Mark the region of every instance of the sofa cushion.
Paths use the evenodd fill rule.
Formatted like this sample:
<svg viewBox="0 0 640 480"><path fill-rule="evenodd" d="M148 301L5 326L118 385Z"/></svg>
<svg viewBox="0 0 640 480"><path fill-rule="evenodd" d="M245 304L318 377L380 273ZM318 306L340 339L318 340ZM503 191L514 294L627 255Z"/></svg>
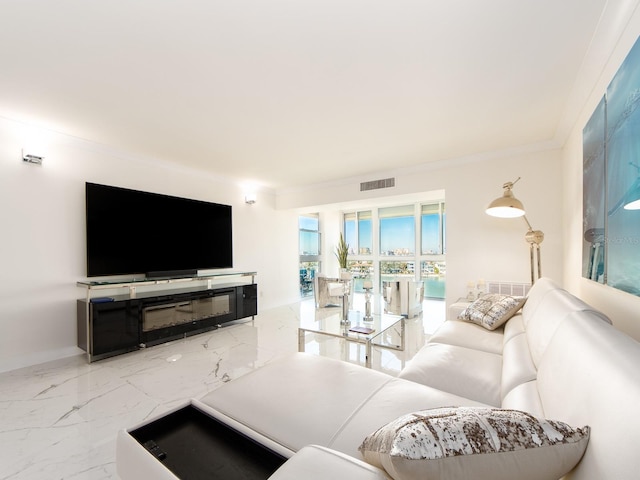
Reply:
<svg viewBox="0 0 640 480"><path fill-rule="evenodd" d="M504 344L503 353L501 390L503 399L513 388L519 385L536 379L537 371L530 354L526 335L523 333L513 337Z"/></svg>
<svg viewBox="0 0 640 480"><path fill-rule="evenodd" d="M508 342L512 338L525 332L524 324L523 320L522 313L519 312L510 319L505 325L503 331L503 343Z"/></svg>
<svg viewBox="0 0 640 480"><path fill-rule="evenodd" d="M402 379L394 379L382 387L355 411L351 417L336 434L328 446L331 448L359 458L360 454L358 449L364 437L374 431L382 424L389 422L402 415L419 410L455 405L464 406L486 406L488 405L430 387Z"/></svg>
<svg viewBox="0 0 640 480"><path fill-rule="evenodd" d="M385 425L367 437L359 448L367 462L385 469L394 480L436 478L440 480L470 478L478 480L556 480L571 470L582 457L589 438L589 427L575 429L561 422L540 419L519 411L482 408L462 407L427 410L405 415Z"/></svg>
<svg viewBox="0 0 640 480"><path fill-rule="evenodd" d="M447 320L429 338L429 343L440 343L476 349L490 353L501 354L503 345L503 332L501 328L494 330L487 330L473 323L457 320Z"/></svg>
<svg viewBox="0 0 640 480"><path fill-rule="evenodd" d="M346 478L356 480L384 480L388 478L384 471L350 456L319 446L311 445L303 448L282 465L268 480L308 480L334 478Z"/></svg>
<svg viewBox="0 0 640 480"><path fill-rule="evenodd" d="M504 397L502 403L502 408L507 409L512 409L524 411L538 417L546 417L537 387L537 380L532 380L532 381L520 384L509 391Z"/></svg>
<svg viewBox="0 0 640 480"><path fill-rule="evenodd" d="M523 320L532 359L537 367L546 348L558 327L568 315L574 312L587 311L592 312L602 320L610 324L610 320L606 316L576 297L564 290L557 287L551 288L554 284L546 279L539 279L530 291L530 297L523 309ZM539 281L544 288L538 289Z"/></svg>
<svg viewBox="0 0 640 480"><path fill-rule="evenodd" d="M297 451L309 444L328 446L331 439L344 423L366 400L394 377L350 363L304 353L295 353L273 362L223 385L202 398L201 402L293 451Z"/></svg>
<svg viewBox="0 0 640 480"><path fill-rule="evenodd" d="M225 384L203 397L200 402L213 411L231 419L291 451L297 451L311 443L358 456L358 447L364 437L379 425L402 414L421 409L457 404L474 405L478 403L467 399L353 364L325 357L302 353L292 354Z"/></svg>
<svg viewBox="0 0 640 480"><path fill-rule="evenodd" d="M573 424L588 422L592 429L591 438L583 459L569 478L573 480L628 479L638 478L640 470L640 457L636 440L640 427L640 416L637 412L640 404L640 343L603 321L600 316L592 312L575 312L560 325L548 347L539 366L537 385L546 415L562 419Z"/></svg>
<svg viewBox="0 0 640 480"><path fill-rule="evenodd" d="M539 306L543 303L545 298L548 293L558 290L560 287L551 279L544 277L535 281L535 282L530 289L527 295L527 301L523 307L522 312L526 324L530 318L532 318L536 313Z"/></svg>
<svg viewBox="0 0 640 480"><path fill-rule="evenodd" d="M471 399L492 406L501 406L501 384L502 356L469 348L452 345L429 343L418 352L397 377L412 381Z"/></svg>
<svg viewBox="0 0 640 480"><path fill-rule="evenodd" d="M489 330L494 330L501 326L515 314L523 306L526 301L526 297L517 297L501 294L484 294L470 305L459 315L458 319L469 321L479 325Z"/></svg>

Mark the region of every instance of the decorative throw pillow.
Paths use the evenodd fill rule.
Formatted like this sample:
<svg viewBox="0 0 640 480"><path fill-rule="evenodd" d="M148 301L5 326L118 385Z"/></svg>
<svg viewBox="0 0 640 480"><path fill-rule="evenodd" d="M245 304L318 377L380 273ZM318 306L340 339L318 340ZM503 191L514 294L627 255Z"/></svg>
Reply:
<svg viewBox="0 0 640 480"><path fill-rule="evenodd" d="M557 480L573 469L583 456L588 440L590 431L589 427L575 429L561 422L539 419L524 412L480 407L453 407L426 410L404 415L382 427L365 439L359 449L367 462L384 469L395 480L417 479L532 480Z"/></svg>
<svg viewBox="0 0 640 480"><path fill-rule="evenodd" d="M489 330L494 330L502 325L509 319L523 306L526 301L526 297L516 297L500 294L485 294L477 299L462 312L458 317L458 319L469 321L477 324Z"/></svg>

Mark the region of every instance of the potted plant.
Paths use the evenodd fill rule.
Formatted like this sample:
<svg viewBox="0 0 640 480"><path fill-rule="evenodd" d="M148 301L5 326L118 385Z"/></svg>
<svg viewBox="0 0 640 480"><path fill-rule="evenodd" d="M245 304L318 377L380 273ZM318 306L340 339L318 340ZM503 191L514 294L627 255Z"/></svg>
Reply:
<svg viewBox="0 0 640 480"><path fill-rule="evenodd" d="M336 247L335 255L338 260L340 268L346 270L347 268L347 261L349 246L345 241L342 233L341 232L338 244Z"/></svg>

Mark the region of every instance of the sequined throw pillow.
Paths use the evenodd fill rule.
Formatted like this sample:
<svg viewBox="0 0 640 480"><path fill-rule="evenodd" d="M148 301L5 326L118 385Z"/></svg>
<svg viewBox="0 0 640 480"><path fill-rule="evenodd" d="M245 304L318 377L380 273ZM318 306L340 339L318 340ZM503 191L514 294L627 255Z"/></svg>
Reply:
<svg viewBox="0 0 640 480"><path fill-rule="evenodd" d="M509 319L523 306L526 301L526 297L517 297L500 294L485 294L476 300L463 311L458 317L458 319L469 321L477 324L489 330L494 330L502 325Z"/></svg>
<svg viewBox="0 0 640 480"><path fill-rule="evenodd" d="M474 407L455 407L420 411L402 416L382 427L367 437L359 448L367 462L385 470L395 480L415 479L534 480L557 480L573 469L583 456L589 437L589 427L573 428L561 422L539 419L521 411Z"/></svg>

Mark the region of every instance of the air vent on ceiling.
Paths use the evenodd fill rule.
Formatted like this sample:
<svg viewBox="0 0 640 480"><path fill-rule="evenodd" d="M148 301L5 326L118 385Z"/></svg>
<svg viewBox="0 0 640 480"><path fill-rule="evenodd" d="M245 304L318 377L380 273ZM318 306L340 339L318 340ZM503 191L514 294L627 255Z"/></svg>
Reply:
<svg viewBox="0 0 640 480"><path fill-rule="evenodd" d="M386 188L395 187L395 178L386 178L388 179L374 180L375 181L362 182L360 185L360 191L366 191Z"/></svg>

